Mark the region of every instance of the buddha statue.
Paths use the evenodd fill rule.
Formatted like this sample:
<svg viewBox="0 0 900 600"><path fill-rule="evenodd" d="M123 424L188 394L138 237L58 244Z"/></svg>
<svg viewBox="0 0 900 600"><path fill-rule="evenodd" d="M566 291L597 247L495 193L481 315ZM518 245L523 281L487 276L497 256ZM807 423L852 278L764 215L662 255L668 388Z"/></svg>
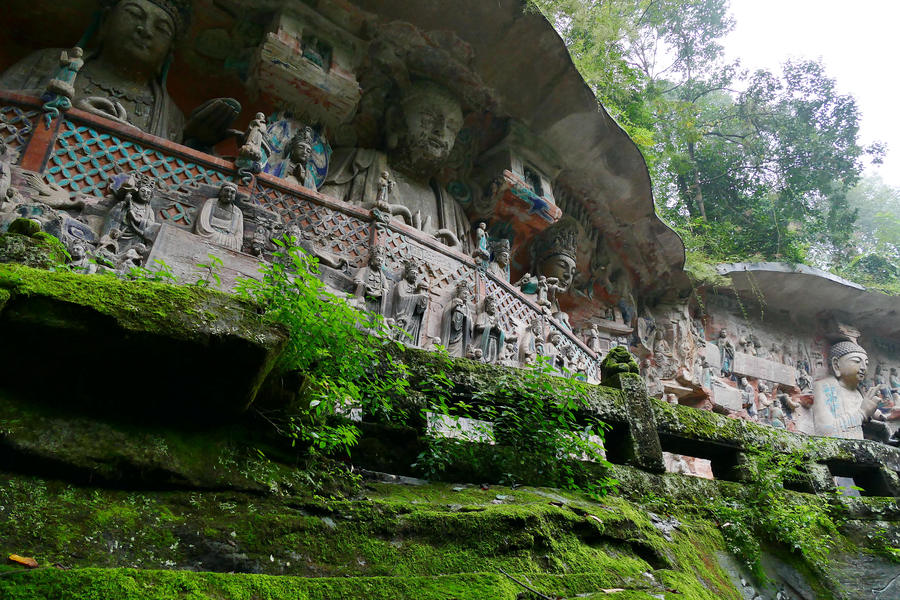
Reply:
<svg viewBox="0 0 900 600"><path fill-rule="evenodd" d="M168 95L165 84L175 42L186 32L191 10L191 0L102 0L100 25L93 39L96 43L86 49L82 64L67 82L73 91L72 102L75 107L174 141L181 141L183 134L203 146L210 146L225 137L227 128L240 110L239 104L231 99L217 99L208 102L195 111L186 127L184 116ZM34 52L10 68L0 76L0 89L13 90L30 95L39 96L50 88L51 81L58 78L61 48L49 48Z"/></svg>
<svg viewBox="0 0 900 600"><path fill-rule="evenodd" d="M386 171L394 182L391 190L392 202L407 210L391 210L392 214L409 214L411 225L442 240L446 244L467 253L470 224L462 209L435 180L434 176L447 160L463 123L463 117L460 102L445 88L433 82L421 80L408 86L385 114L385 151L359 148L336 149L322 192L353 204L374 206Z"/></svg>
<svg viewBox="0 0 900 600"><path fill-rule="evenodd" d="M874 387L864 397L857 388L865 376L868 365L868 353L859 345L851 341L839 341L832 346L830 352L830 365L832 374L814 383L814 395L813 412L816 435L856 439L863 439L862 423L874 413L877 406L875 395L877 391Z"/></svg>
<svg viewBox="0 0 900 600"><path fill-rule="evenodd" d="M235 204L237 193L237 187L234 183L226 182L221 186L217 197L207 199L196 218L195 227L195 233L210 240L214 243L232 250L240 251L243 244L244 229L243 224L243 213Z"/></svg>
<svg viewBox="0 0 900 600"><path fill-rule="evenodd" d="M538 275L538 284L539 306L546 302L546 308L553 317L570 329L568 315L560 309L559 296L566 293L571 289L576 274L577 246L577 225L570 221L561 221L543 232L533 240L531 247L532 271ZM548 285L546 299L543 298L542 289L545 281Z"/></svg>

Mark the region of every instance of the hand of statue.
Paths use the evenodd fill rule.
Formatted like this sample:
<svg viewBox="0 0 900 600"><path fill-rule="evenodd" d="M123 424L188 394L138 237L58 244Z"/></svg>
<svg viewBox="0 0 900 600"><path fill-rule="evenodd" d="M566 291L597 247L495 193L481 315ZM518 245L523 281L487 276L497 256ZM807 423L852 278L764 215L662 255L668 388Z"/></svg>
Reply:
<svg viewBox="0 0 900 600"><path fill-rule="evenodd" d="M189 117L184 129L183 136L186 145L197 148L210 148L225 138L231 125L241 112L241 105L237 100L230 98L217 98L205 102L194 110Z"/></svg>
<svg viewBox="0 0 900 600"><path fill-rule="evenodd" d="M127 112L121 103L111 98L96 96L91 96L77 100L76 107L90 113L114 120L127 125L131 125L127 120Z"/></svg>

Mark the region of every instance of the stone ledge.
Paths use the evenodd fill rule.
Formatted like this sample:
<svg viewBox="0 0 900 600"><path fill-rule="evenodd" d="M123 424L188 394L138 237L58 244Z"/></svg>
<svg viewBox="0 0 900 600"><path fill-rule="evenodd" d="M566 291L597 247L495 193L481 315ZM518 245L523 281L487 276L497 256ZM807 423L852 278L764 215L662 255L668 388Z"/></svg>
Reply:
<svg viewBox="0 0 900 600"><path fill-rule="evenodd" d="M183 423L188 415L202 415L209 420L247 409L287 339L282 328L262 323L253 305L217 291L156 283L122 281L110 276L41 271L19 265L0 265L0 289L9 294L0 314L0 378L11 388L35 391L38 381L42 398L74 407L100 409L118 415L131 413L154 416ZM176 394L191 401L172 401Z"/></svg>

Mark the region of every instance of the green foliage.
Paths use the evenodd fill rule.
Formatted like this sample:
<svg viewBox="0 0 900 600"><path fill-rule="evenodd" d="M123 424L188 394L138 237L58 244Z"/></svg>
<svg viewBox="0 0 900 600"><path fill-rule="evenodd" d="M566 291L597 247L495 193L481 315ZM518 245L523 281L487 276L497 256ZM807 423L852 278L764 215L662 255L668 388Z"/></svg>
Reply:
<svg viewBox="0 0 900 600"><path fill-rule="evenodd" d="M725 0L529 0L529 4L546 15L566 42L574 62L603 105L633 139L647 158L659 214L677 230L690 250L701 251L716 261L750 258L795 262L818 261L819 266L831 265L850 248L856 212L847 198L862 170L865 157L878 161L884 149L877 145L863 147L858 140L860 114L853 97L840 94L820 63L812 61L786 62L780 73L761 70L750 74L725 60L721 42L734 25ZM896 210L884 212L884 230L899 231Z"/></svg>
<svg viewBox="0 0 900 600"><path fill-rule="evenodd" d="M590 414L588 398L584 385L574 379L557 377L553 368L546 360L541 360L529 368L504 371L494 389L473 395L471 399L451 401L447 394L429 395L429 399L437 399L426 408L444 424L455 423L459 436L447 436L432 432L427 439L427 448L417 459L416 466L428 477L438 476L456 463L474 464L476 470L502 472L502 483L514 485L525 481L585 492L595 496L603 495L614 488L616 482L610 478L600 477L587 465L608 466L603 447L605 424ZM494 425L469 427L464 433L459 417L486 420ZM479 446L486 442L496 443L497 452L479 452Z"/></svg>
<svg viewBox="0 0 900 600"><path fill-rule="evenodd" d="M749 455L746 463L747 477L740 496L724 499L712 507L713 514L721 524L721 531L730 550L745 563L758 578L764 580L760 559L760 539L777 542L800 555L810 566L822 572L827 569L829 554L840 535L833 508L828 497L804 495L801 499L784 490L784 482L801 481L809 477L803 465L809 462L809 449L803 449L789 454L766 451L757 451Z"/></svg>
<svg viewBox="0 0 900 600"><path fill-rule="evenodd" d="M286 414L268 417L279 430L296 444L315 453L348 452L358 439L359 430L350 423L333 417L347 407L360 404L371 367L378 362L377 353L383 339L372 333L380 330L376 317L356 309L347 303L345 299L332 294L317 277L317 260L295 244L296 240L289 237L284 240L275 240L281 249L275 253L275 260L261 267L262 280L245 279L238 282L237 294L256 302L262 309L264 318L285 325L289 332L289 340L276 368L285 373L295 372L300 374L297 402Z"/></svg>

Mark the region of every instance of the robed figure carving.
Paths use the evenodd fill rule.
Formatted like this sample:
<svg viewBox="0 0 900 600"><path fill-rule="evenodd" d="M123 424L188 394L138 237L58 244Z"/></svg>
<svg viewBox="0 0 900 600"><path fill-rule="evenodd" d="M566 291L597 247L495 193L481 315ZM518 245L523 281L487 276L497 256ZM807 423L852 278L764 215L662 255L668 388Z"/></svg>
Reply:
<svg viewBox="0 0 900 600"><path fill-rule="evenodd" d="M483 311L479 314L475 329L481 336L479 346L482 352L482 360L489 363L497 363L506 341L506 334L503 329L496 299L492 296L487 296L483 304Z"/></svg>
<svg viewBox="0 0 900 600"><path fill-rule="evenodd" d="M142 174L132 174L115 192L116 202L107 215L101 237L107 237L116 240L116 248L118 252L123 252L130 248L139 244L151 245L160 227L156 220L153 208L151 203L156 191L154 179Z"/></svg>
<svg viewBox="0 0 900 600"><path fill-rule="evenodd" d="M862 347L851 341L841 341L832 346L830 352L830 361L831 374L815 383L813 411L816 435L857 439L863 439L862 423L874 413L877 407L875 396L876 388L872 388L865 397L858 390L859 384L865 376L868 365L868 355Z"/></svg>
<svg viewBox="0 0 900 600"><path fill-rule="evenodd" d="M391 181L391 215L401 215L411 225L442 240L445 244L466 251L470 226L461 206L434 180L434 175L448 159L463 123L463 117L460 102L445 88L433 82L420 80L403 89L384 117L386 151L362 148L337 149L332 158L332 165L322 189L324 193L357 205L374 206L384 186L385 176Z"/></svg>
<svg viewBox="0 0 900 600"><path fill-rule="evenodd" d="M471 306L472 290L470 284L464 280L457 284L453 297L445 309L442 320L441 337L441 342L450 356L459 357L465 356L473 335L473 323Z"/></svg>
<svg viewBox="0 0 900 600"><path fill-rule="evenodd" d="M243 244L244 227L243 222L243 213L235 204L237 193L237 187L234 183L226 182L221 187L217 197L207 199L200 211L195 222L195 233L210 240L216 244L235 251L240 251Z"/></svg>
<svg viewBox="0 0 900 600"><path fill-rule="evenodd" d="M429 286L422 273L420 263L415 258L409 258L404 261L402 279L395 284L392 294L392 316L395 325L400 331L400 341L416 346L419 344L422 322L429 303Z"/></svg>
<svg viewBox="0 0 900 600"><path fill-rule="evenodd" d="M222 98L211 100L195 110L186 126L184 116L169 96L166 89L166 78L176 41L186 33L191 11L191 0L101 0L100 27L92 40L93 44L85 49L83 64L73 64L63 83L71 88L59 89L59 66L62 48L51 48L35 51L0 75L0 88L37 96L50 88L72 93L71 101L75 107L164 138L179 141L184 137L196 142L195 147L210 147L226 136L228 127L240 111L240 105L234 99ZM50 85L55 78L55 87Z"/></svg>
<svg viewBox="0 0 900 600"><path fill-rule="evenodd" d="M368 265L360 268L354 277L355 289L354 294L357 305L369 312L384 316L386 315L386 305L389 294L389 280L384 268L386 256L384 246L375 246L371 248Z"/></svg>

